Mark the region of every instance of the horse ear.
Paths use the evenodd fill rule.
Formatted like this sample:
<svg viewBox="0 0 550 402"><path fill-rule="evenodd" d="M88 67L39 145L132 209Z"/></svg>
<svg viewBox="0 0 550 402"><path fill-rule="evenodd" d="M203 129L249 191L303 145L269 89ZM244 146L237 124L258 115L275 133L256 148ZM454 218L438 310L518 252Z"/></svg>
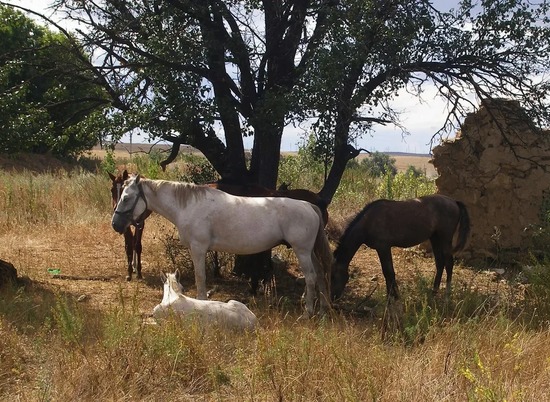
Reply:
<svg viewBox="0 0 550 402"><path fill-rule="evenodd" d="M135 178L135 183L138 184L139 184L140 178L140 174L137 174Z"/></svg>
<svg viewBox="0 0 550 402"><path fill-rule="evenodd" d="M128 179L129 177L128 171L125 169L122 174L122 177L124 181Z"/></svg>
<svg viewBox="0 0 550 402"><path fill-rule="evenodd" d="M291 183L282 182L278 189L278 191L288 191L290 187Z"/></svg>
<svg viewBox="0 0 550 402"><path fill-rule="evenodd" d="M166 273L161 272L161 273L160 277L163 283L166 283L167 279L166 275L164 274Z"/></svg>
<svg viewBox="0 0 550 402"><path fill-rule="evenodd" d="M176 269L175 274L174 272L177 281L180 282L180 273L179 269Z"/></svg>
<svg viewBox="0 0 550 402"><path fill-rule="evenodd" d="M108 172L108 174L110 178L113 182L117 179L116 178L112 173Z"/></svg>

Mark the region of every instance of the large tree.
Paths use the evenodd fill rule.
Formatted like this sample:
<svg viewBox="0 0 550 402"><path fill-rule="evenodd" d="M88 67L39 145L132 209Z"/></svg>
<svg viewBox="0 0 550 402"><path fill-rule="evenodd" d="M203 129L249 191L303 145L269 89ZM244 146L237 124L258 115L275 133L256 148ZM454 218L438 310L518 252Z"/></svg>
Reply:
<svg viewBox="0 0 550 402"><path fill-rule="evenodd" d="M67 156L77 154L94 146L99 140L96 122L102 108L110 104L109 98L105 94L102 86L94 84L90 79L89 66L80 62L84 56L77 48L72 49L78 53L66 52L73 40L40 26L20 12L4 6L0 6L0 111L0 152L11 153L18 151L28 151L38 153L50 152L59 156Z"/></svg>
<svg viewBox="0 0 550 402"><path fill-rule="evenodd" d="M115 137L138 126L155 139L161 138L176 144L189 144L201 150L223 178L256 183L271 187L276 185L281 139L285 125L293 121L309 118L318 134L332 142L333 163L321 195L328 201L332 199L348 160L358 154L353 140L378 123L399 124L399 115L392 107L392 100L404 89L420 96L427 85L434 85L450 105L448 118L443 128L458 124L463 114L485 98L497 96L519 99L531 115L546 124L550 121L547 104L549 84L537 79L549 71L550 49L549 6L545 1L534 6L525 1L505 0L462 1L453 11L439 12L428 0L138 0L113 0L93 1L55 0L55 9L80 24L72 34L88 49L90 70L111 96L111 114ZM254 137L251 164L246 164L243 137ZM471 93L479 98L472 102Z"/></svg>
<svg viewBox="0 0 550 402"><path fill-rule="evenodd" d="M497 97L517 99L528 111L528 115L516 117L532 119L541 127L550 124L549 91L550 87L548 79L550 48L550 4L544 1L535 6L526 1L503 0L463 1L453 10L444 13L434 8L430 1L341 1L331 14L334 22L329 25L325 42L318 48L306 74L301 98L306 106L302 110L315 110L319 117L315 125L320 136L330 131L333 143L334 161L327 181L320 195L330 200L337 187L348 160L356 151L348 146L355 136L360 136L375 123L388 122L399 126L399 116L391 103L403 90L422 98L423 91L430 86L435 87L440 97L448 103L448 114L443 126L433 136L459 126L462 117L490 98Z"/></svg>

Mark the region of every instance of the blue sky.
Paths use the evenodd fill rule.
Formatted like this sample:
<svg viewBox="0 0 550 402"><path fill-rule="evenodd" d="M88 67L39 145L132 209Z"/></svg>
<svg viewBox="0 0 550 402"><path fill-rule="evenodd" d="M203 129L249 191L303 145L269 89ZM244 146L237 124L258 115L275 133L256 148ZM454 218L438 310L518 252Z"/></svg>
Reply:
<svg viewBox="0 0 550 402"><path fill-rule="evenodd" d="M394 109L400 113L401 123L410 134L404 136L400 128L389 125L385 126L375 125L371 133L358 140L355 145L370 151L391 152L429 153L431 148L439 143L437 139L432 145L429 141L442 126L447 114L444 102L435 96L435 89L427 88L421 100L402 91L391 104ZM296 151L307 132L307 127L299 128L287 127L283 135L281 151ZM8 2L38 11L42 11L52 2L45 0L12 0ZM447 10L457 4L459 0L435 0L431 2L437 9ZM252 138L245 139L245 148L252 148ZM454 138L455 131L445 134L443 138ZM134 134L132 142L140 142L140 136ZM129 141L129 136L124 139Z"/></svg>

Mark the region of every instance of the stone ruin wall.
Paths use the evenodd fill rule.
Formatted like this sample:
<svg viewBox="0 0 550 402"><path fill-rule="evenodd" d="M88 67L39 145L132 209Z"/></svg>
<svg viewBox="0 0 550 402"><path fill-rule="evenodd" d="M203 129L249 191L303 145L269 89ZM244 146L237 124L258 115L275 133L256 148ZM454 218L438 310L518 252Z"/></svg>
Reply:
<svg viewBox="0 0 550 402"><path fill-rule="evenodd" d="M467 260L490 257L495 259L500 258L498 251L504 249L519 249L528 246L532 232L529 228L540 223L540 215L541 207L550 189L550 132L534 128L526 118L519 118L524 113L516 102L501 100L492 100L478 111L467 116L461 130L453 141L448 141L434 148L432 162L439 175L436 181L438 192L452 197L465 203L469 211L471 223L471 235L468 245L460 256Z"/></svg>

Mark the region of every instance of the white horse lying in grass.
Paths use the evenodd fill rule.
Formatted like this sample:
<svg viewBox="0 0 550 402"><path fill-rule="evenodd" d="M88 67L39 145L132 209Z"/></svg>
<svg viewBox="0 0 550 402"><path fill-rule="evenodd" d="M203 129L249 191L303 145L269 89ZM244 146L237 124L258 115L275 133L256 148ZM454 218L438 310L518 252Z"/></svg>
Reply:
<svg viewBox="0 0 550 402"><path fill-rule="evenodd" d="M163 274L161 276L164 283L164 290L162 302L156 306L153 311L153 317L157 319L174 314L185 316L196 316L201 322L208 323L213 323L238 329L244 329L253 330L257 324L257 318L254 313L247 308L243 303L233 300L226 302L207 300L198 300L184 295L182 286L179 282L179 275L177 270L175 273Z"/></svg>

